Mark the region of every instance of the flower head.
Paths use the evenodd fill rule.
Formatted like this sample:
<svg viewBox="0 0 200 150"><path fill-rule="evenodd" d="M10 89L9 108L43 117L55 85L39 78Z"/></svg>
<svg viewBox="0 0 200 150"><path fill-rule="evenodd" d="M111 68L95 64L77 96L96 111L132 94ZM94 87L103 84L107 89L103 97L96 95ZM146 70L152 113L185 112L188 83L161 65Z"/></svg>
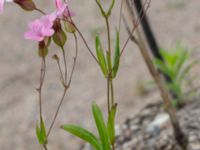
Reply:
<svg viewBox="0 0 200 150"><path fill-rule="evenodd" d="M7 2L12 2L14 0L0 0L0 14L2 14L4 9L4 3Z"/></svg>
<svg viewBox="0 0 200 150"><path fill-rule="evenodd" d="M41 18L34 21L30 23L29 24L29 31L27 31L24 35L25 39L28 39L40 42L40 41L44 40L45 37L50 37L54 34L53 25L54 22L56 18L56 15L54 14L50 14L52 15L48 15L41 17Z"/></svg>

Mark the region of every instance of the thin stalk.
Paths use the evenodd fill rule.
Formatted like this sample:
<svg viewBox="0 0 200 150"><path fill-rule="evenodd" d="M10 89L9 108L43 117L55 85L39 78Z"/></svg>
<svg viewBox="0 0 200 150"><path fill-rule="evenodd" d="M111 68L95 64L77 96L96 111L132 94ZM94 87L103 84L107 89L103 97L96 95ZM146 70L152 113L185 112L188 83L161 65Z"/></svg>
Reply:
<svg viewBox="0 0 200 150"><path fill-rule="evenodd" d="M44 56L42 59L41 65L40 80L40 84L38 89L37 89L39 93L39 110L40 120L40 124L42 124L42 89L44 81L46 69L46 62Z"/></svg>
<svg viewBox="0 0 200 150"><path fill-rule="evenodd" d="M66 86L63 93L63 94L58 106L54 116L51 124L49 129L47 133L47 138L48 138L55 123L57 117L60 109L64 100L66 93L68 88Z"/></svg>
<svg viewBox="0 0 200 150"><path fill-rule="evenodd" d="M76 34L74 32L75 46L75 51L74 62L71 73L67 86L70 87L72 80L72 79L74 72L77 60L78 52L78 42Z"/></svg>
<svg viewBox="0 0 200 150"><path fill-rule="evenodd" d="M62 47L62 51L64 64L65 72L64 78L64 82L66 85L67 77L67 72L68 74L67 68L67 64L65 51L64 47Z"/></svg>
<svg viewBox="0 0 200 150"><path fill-rule="evenodd" d="M96 57L93 53L86 41L86 40L83 35L82 33L76 25L75 25L73 21L69 23L73 23L72 24L75 28L78 33L83 41L86 47L91 55L97 63L98 65L99 63Z"/></svg>
<svg viewBox="0 0 200 150"><path fill-rule="evenodd" d="M107 80L107 104L108 114L109 114L111 110L110 105L110 82L109 84L110 79L109 78L111 77L108 77Z"/></svg>
<svg viewBox="0 0 200 150"><path fill-rule="evenodd" d="M61 81L63 85L64 81L64 78L60 64L59 60L57 60L57 63L60 74L61 78L62 81Z"/></svg>
<svg viewBox="0 0 200 150"><path fill-rule="evenodd" d="M131 35L130 33L129 35L123 46L121 51L120 56L122 56L123 52L124 52L126 47L128 44L128 43L131 39L134 32L138 27L141 21L145 15L147 11L150 6L150 4L151 0L148 1L146 0L143 5L142 7L143 11L144 9L143 14L139 15L141 16L137 18L135 22L135 20L133 20L133 27L131 31ZM134 14L134 12L133 12L129 3L128 0L126 0L126 5L128 8L128 10L131 16L135 15ZM142 13L141 11L140 13Z"/></svg>
<svg viewBox="0 0 200 150"><path fill-rule="evenodd" d="M48 150L48 149L46 145L43 145L44 149L47 150Z"/></svg>
<svg viewBox="0 0 200 150"><path fill-rule="evenodd" d="M112 106L111 104L112 108L115 104L114 99L114 94L113 81L114 80L110 79L110 83L111 95L111 102Z"/></svg>
<svg viewBox="0 0 200 150"><path fill-rule="evenodd" d="M122 16L123 4L123 0L121 0L120 7L120 13L119 17L120 15L119 20L118 30L120 33L121 25Z"/></svg>
<svg viewBox="0 0 200 150"><path fill-rule="evenodd" d="M38 8L36 8L34 9L44 15L46 15L46 13L42 10Z"/></svg>

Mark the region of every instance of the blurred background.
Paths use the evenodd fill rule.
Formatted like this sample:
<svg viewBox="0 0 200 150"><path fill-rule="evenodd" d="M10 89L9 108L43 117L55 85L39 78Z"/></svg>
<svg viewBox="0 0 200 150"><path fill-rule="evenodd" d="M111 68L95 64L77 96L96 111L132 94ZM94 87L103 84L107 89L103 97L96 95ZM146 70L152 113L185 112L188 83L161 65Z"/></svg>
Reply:
<svg viewBox="0 0 200 150"><path fill-rule="evenodd" d="M14 4L10 3L5 5L5 10L4 14L0 16L0 110L0 150L31 150L42 149L37 141L35 133L35 127L38 116L38 94L36 90L39 84L40 62L37 51L37 43L35 42L24 40L23 35L27 28L28 22L41 16L38 12L25 12ZM80 38L79 39L79 49L78 60L72 84L63 104L55 125L49 139L49 149L66 150L78 150L83 142L58 128L62 124L71 123L78 124L94 131L95 127L91 113L91 102L96 101L106 113L106 83L99 68L88 52ZM161 47L168 49L175 46L179 42L190 49L196 50L193 57L197 59L200 57L200 21L198 17L200 13L200 1L174 0L152 0L148 13L152 28ZM151 80L149 73L137 48L134 44L130 42L121 60L121 66L118 76L114 81L116 102L118 102L117 124L122 123L127 116L132 116L148 103L160 100L159 94L155 88L149 90L147 82ZM80 29L91 47L94 51L94 36L97 31L102 37L102 41L105 36L105 24L96 5L94 0L70 0L69 3L71 8L75 13L74 21ZM50 54L47 59L47 77L45 81L43 95L44 119L48 128L62 93L62 88L59 82L59 76L56 64L50 57L55 53L59 53L59 48L52 44ZM119 3L114 9L111 19L112 33L112 42L115 38L115 29L118 25L119 13ZM73 37L68 34L68 43L66 47L68 55L68 63L70 67L73 61L72 57L74 54L74 44ZM54 2L49 0L41 1L34 1L40 8L46 12L50 12L55 9ZM121 43L123 44L128 36L123 26L121 33ZM195 74L200 70L198 65L192 70ZM197 79L195 83L200 83Z"/></svg>

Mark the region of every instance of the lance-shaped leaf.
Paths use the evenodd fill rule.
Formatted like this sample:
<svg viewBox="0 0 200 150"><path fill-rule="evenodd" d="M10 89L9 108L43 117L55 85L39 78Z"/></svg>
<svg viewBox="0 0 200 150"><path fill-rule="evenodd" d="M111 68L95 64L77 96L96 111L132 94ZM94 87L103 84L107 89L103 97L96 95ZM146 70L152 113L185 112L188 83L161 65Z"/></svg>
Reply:
<svg viewBox="0 0 200 150"><path fill-rule="evenodd" d="M112 72L113 78L116 77L119 67L120 61L120 44L119 33L117 30L116 37L116 43L115 50L113 67L113 71Z"/></svg>
<svg viewBox="0 0 200 150"><path fill-rule="evenodd" d="M104 75L107 76L108 72L107 64L106 61L102 45L101 44L100 40L98 36L96 36L96 41L95 42L96 48L96 52L98 59L100 67Z"/></svg>
<svg viewBox="0 0 200 150"><path fill-rule="evenodd" d="M76 125L65 125L61 126L61 128L70 133L76 136L89 143L97 150L101 150L101 145L99 141L96 137L96 136L92 134L92 133L85 129Z"/></svg>
<svg viewBox="0 0 200 150"><path fill-rule="evenodd" d="M100 138L103 148L103 150L110 150L111 146L110 148L109 138L106 126L104 120L103 115L100 109L95 102L94 104L93 102L92 106L92 110L95 121L98 131Z"/></svg>
<svg viewBox="0 0 200 150"><path fill-rule="evenodd" d="M47 139L46 134L45 125L43 119L41 119L40 126L40 128L38 124L36 124L36 133L38 140L40 144L46 144L47 143Z"/></svg>
<svg viewBox="0 0 200 150"><path fill-rule="evenodd" d="M108 118L107 127L110 140L110 143L113 144L115 143L115 118L117 106L116 104L115 106L113 106L109 114Z"/></svg>

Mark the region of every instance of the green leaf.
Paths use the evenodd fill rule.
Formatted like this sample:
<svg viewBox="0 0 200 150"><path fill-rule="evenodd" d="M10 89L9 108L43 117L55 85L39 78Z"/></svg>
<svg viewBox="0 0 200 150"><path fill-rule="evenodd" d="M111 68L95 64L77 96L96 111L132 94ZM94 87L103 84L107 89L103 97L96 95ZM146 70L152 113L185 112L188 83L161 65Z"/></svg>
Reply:
<svg viewBox="0 0 200 150"><path fill-rule="evenodd" d="M47 139L46 134L45 125L43 119L41 119L40 126L40 128L38 124L36 124L36 133L38 140L40 144L46 144L47 143Z"/></svg>
<svg viewBox="0 0 200 150"><path fill-rule="evenodd" d="M110 143L113 144L115 143L115 118L117 106L116 104L115 106L113 106L109 114L108 118L107 127L110 140Z"/></svg>
<svg viewBox="0 0 200 150"><path fill-rule="evenodd" d="M120 61L120 43L119 36L119 32L117 32L116 35L116 43L115 50L114 61L113 65L114 63L113 69L113 73L112 71L113 78L116 77L117 72L118 72Z"/></svg>
<svg viewBox="0 0 200 150"><path fill-rule="evenodd" d="M174 69L176 72L176 74L180 74L179 73L181 69L188 59L189 57L189 55L187 51L183 49L179 50L179 54L178 52L179 55L177 59L177 63L175 65L175 69Z"/></svg>
<svg viewBox="0 0 200 150"><path fill-rule="evenodd" d="M95 44L96 46L96 52L100 67L104 75L107 76L108 72L107 64L106 61L102 46L100 40L98 36L96 36Z"/></svg>
<svg viewBox="0 0 200 150"><path fill-rule="evenodd" d="M43 139L43 143L44 145L47 141L45 140L47 140L46 133L45 125L43 119L41 121L41 134Z"/></svg>
<svg viewBox="0 0 200 150"><path fill-rule="evenodd" d="M99 141L98 140L95 135L92 134L92 133L85 129L76 125L64 125L62 126L61 127L61 128L70 133L89 143L97 150L101 150L101 145Z"/></svg>
<svg viewBox="0 0 200 150"><path fill-rule="evenodd" d="M38 125L37 123L36 125L36 132L37 138L40 144L43 144L43 141L42 137L39 126Z"/></svg>
<svg viewBox="0 0 200 150"><path fill-rule="evenodd" d="M155 64L157 68L158 69L164 73L165 74L169 76L171 80L174 76L174 75L172 71L166 66L165 62L162 61L162 60L155 58L153 61L154 65Z"/></svg>
<svg viewBox="0 0 200 150"><path fill-rule="evenodd" d="M187 75L194 65L195 65L199 62L196 60L194 60L194 61L190 63L190 64L185 67L183 68L185 69L182 69L179 75L177 80L181 83Z"/></svg>
<svg viewBox="0 0 200 150"><path fill-rule="evenodd" d="M104 120L103 115L100 109L95 102L94 104L93 102L92 106L92 110L95 121L98 131L100 138L103 148L103 150L110 150L109 138L106 126Z"/></svg>

